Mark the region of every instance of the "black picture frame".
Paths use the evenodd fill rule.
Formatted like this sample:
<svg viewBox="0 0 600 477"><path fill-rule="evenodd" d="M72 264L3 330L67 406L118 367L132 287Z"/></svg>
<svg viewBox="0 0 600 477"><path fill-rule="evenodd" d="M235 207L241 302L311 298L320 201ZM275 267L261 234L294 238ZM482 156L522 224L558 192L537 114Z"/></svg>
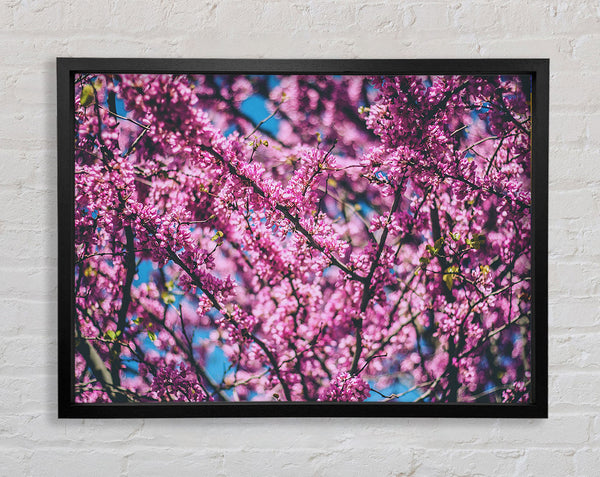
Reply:
<svg viewBox="0 0 600 477"><path fill-rule="evenodd" d="M308 60L193 59L88 58L57 58L58 187L58 418L136 418L227 417L404 417L505 418L548 418L548 323L547 319L548 187L549 59L423 59L401 60ZM532 310L532 361L531 402L527 404L399 403L357 403L283 402L130 404L126 403L86 404L74 403L74 337L72 325L75 316L74 277L74 95L73 81L75 73L161 73L332 74L510 74L531 75L533 100L532 121Z"/></svg>

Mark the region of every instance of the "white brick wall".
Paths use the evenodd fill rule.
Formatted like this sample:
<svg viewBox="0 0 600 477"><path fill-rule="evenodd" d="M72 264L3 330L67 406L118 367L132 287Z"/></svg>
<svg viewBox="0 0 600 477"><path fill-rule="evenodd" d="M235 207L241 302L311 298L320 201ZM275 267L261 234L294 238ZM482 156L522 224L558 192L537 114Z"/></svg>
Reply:
<svg viewBox="0 0 600 477"><path fill-rule="evenodd" d="M217 475L221 476L390 475L433 476L502 475L537 476L598 475L600 471L600 305L600 106L600 2L590 0L420 1L352 0L110 1L2 0L0 7L0 299L0 476ZM57 421L56 414L56 257L55 56L344 58L511 57L549 57L551 61L549 318L550 322L550 419L542 421L512 420L356 419L92 420Z"/></svg>

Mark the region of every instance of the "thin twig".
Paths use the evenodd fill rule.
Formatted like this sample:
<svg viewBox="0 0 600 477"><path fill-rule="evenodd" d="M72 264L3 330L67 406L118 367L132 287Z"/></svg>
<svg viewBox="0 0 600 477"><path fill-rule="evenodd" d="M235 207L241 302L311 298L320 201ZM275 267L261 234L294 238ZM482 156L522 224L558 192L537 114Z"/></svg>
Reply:
<svg viewBox="0 0 600 477"><path fill-rule="evenodd" d="M255 127L244 139L247 140L258 130L262 127L261 126L274 116L276 115L279 110L281 106L281 104L279 104L273 112L266 118L260 121Z"/></svg>
<svg viewBox="0 0 600 477"><path fill-rule="evenodd" d="M97 106L101 109L108 112L109 114L113 116L130 122L144 129L149 129L149 126L145 125L142 124L132 119L118 114L102 106L102 105L98 104Z"/></svg>

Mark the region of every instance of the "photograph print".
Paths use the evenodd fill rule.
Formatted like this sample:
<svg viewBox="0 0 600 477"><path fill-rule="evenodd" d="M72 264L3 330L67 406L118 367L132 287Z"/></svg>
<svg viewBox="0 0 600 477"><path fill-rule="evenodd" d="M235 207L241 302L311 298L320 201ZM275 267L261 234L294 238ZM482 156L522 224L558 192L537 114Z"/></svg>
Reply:
<svg viewBox="0 0 600 477"><path fill-rule="evenodd" d="M374 70L355 73L108 72L99 69L70 75L70 173L72 177L72 229L69 294L71 314L68 318L71 403L144 406L186 403L207 409L221 405L310 403L323 409L334 403L370 406L466 404L504 407L534 404L534 352L532 200L533 76L529 74L383 74ZM401 406L403 415L410 415L410 407Z"/></svg>

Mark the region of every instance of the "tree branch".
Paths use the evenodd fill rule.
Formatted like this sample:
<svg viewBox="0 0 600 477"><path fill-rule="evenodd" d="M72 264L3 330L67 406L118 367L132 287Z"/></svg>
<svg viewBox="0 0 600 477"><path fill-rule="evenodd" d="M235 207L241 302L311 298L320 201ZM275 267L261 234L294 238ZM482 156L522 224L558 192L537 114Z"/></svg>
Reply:
<svg viewBox="0 0 600 477"><path fill-rule="evenodd" d="M129 400L126 395L115 389L115 385L112 378L111 374L106 367L102 359L93 345L86 339L77 334L75 338L75 347L84 358L88 366L92 371L97 380L102 384L104 390L113 402L128 402Z"/></svg>
<svg viewBox="0 0 600 477"><path fill-rule="evenodd" d="M361 315L365 312L373 293L371 282L374 274L379 262L389 231L389 225L395 212L400 204L402 187L400 186L396 191L393 204L390 211L379 242L375 257L372 263L368 274L364 281L364 285L360 308ZM356 341L353 359L350 370L350 374L357 374L359 362L362 351L362 317L359 317L354 320L355 330L355 339Z"/></svg>

